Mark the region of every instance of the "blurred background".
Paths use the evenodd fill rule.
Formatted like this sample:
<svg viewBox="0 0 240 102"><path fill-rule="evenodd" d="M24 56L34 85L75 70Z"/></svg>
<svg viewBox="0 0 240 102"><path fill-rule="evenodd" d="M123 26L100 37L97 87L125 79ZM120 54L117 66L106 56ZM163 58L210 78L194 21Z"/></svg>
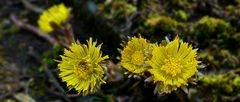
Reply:
<svg viewBox="0 0 240 102"><path fill-rule="evenodd" d="M240 0L1 0L0 3L0 100L4 102L45 102L49 101L56 102L68 102L72 101L77 102L148 102L164 101L199 102L235 102L240 101L240 29ZM103 43L102 51L105 55L109 54L111 62L108 83L102 85L101 90L93 94L86 96L76 95L77 91L67 89L66 84L61 81L58 76L57 62L54 59L60 60L59 54L63 54L63 47L50 43L30 30L23 29L15 25L12 21L11 15L16 17L23 22L38 27L37 22L42 9L45 9L59 3L63 3L67 6L72 8L72 16L70 20L73 27L75 38L82 42L91 37L98 40L99 43ZM199 59L205 67L199 71L199 80L196 85L189 86L189 89L187 93L180 89L169 94L154 95L154 88L154 84L146 83L143 80L131 78L123 74L125 69L113 67L120 61L115 57L120 56L117 48L121 48L120 43L127 40L127 37L140 35L152 42L159 42L167 36L171 40L177 35L186 42L191 43L194 47L199 49Z"/></svg>

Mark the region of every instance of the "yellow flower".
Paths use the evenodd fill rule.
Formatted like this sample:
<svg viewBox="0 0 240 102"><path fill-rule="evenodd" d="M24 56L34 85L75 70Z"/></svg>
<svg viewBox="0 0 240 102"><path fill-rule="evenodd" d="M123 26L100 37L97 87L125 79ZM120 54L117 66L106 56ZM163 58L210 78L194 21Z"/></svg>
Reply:
<svg viewBox="0 0 240 102"><path fill-rule="evenodd" d="M139 38L134 37L129 40L127 44L121 52L121 60L120 65L121 65L129 71L136 74L141 74L149 68L149 65L145 62L151 58L152 44L148 43L146 39L139 37L141 38Z"/></svg>
<svg viewBox="0 0 240 102"><path fill-rule="evenodd" d="M108 58L108 56L106 56L102 57L102 54L100 50L101 46L102 45L96 46L96 42L92 42L92 38L90 38L87 45L84 44L80 45L76 43L72 43L69 50L64 49L64 54L65 55L61 56L62 60L58 65L60 72L59 76L61 77L63 81L67 83L67 85L70 89L75 88L78 92L80 94L87 95L85 94L91 93L100 87L101 84L106 82L102 79L104 72L104 71L102 67L99 63L104 60Z"/></svg>
<svg viewBox="0 0 240 102"><path fill-rule="evenodd" d="M68 19L70 15L70 8L68 8L63 4L58 4L60 5L55 5L46 10L41 14L39 19L38 22L39 27L43 32L48 33L53 31L55 27L61 27Z"/></svg>
<svg viewBox="0 0 240 102"><path fill-rule="evenodd" d="M182 88L187 86L189 81L193 75L195 75L198 70L197 69L199 61L196 60L197 52L191 48L193 47L187 44L189 43L185 43L181 41L177 38L175 38L175 40L169 43L165 46L158 46L154 47L152 53L152 57L150 61L147 62L151 65L152 69L149 69L149 72L153 75L153 79L156 84L159 85L158 92L165 92L167 93L177 89L177 88L182 87Z"/></svg>

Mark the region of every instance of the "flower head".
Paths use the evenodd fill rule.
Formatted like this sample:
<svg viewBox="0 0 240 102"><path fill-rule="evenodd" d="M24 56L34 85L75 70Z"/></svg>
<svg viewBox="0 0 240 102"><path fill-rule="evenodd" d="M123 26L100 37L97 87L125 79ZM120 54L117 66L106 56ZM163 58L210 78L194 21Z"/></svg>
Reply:
<svg viewBox="0 0 240 102"><path fill-rule="evenodd" d="M134 37L129 40L127 44L121 52L121 60L120 64L129 71L136 74L141 74L148 69L149 65L146 64L146 60L147 61L151 58L152 44L148 43L146 39L139 37L141 38L138 38Z"/></svg>
<svg viewBox="0 0 240 102"><path fill-rule="evenodd" d="M68 8L63 4L58 4L60 5L55 5L44 11L41 15L38 21L38 24L41 30L44 32L48 33L53 31L54 29L54 27L60 27L66 22L70 15L70 8Z"/></svg>
<svg viewBox="0 0 240 102"><path fill-rule="evenodd" d="M102 79L104 72L104 71L102 67L99 63L104 60L108 58L108 56L106 56L102 57L102 54L100 50L101 46L96 46L96 42L92 42L92 38L90 38L87 45L84 44L80 45L76 43L72 43L71 47L70 45L70 50L64 50L64 55L60 57L62 58L62 62L58 64L58 65L60 72L59 76L63 79L62 80L66 82L68 87L71 89L71 88L75 88L78 92L80 94L87 95L85 94L91 93L96 89L100 87L101 84L106 82Z"/></svg>
<svg viewBox="0 0 240 102"><path fill-rule="evenodd" d="M153 55L150 61L147 62L153 67L148 71L153 75L153 79L155 83L158 83L159 87L158 91L161 92L170 92L180 87L184 87L188 85L188 82L193 75L198 71L197 69L199 61L196 60L197 52L191 48L193 47L187 44L189 43L185 43L181 41L177 38L175 38L175 40L169 43L165 46L157 46L153 48L152 55Z"/></svg>

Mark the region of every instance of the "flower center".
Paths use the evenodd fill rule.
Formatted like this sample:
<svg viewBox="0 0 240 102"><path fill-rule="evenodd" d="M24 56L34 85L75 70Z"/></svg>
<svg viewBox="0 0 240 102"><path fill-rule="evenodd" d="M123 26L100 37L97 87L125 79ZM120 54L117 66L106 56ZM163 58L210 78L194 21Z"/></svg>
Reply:
<svg viewBox="0 0 240 102"><path fill-rule="evenodd" d="M132 57L131 62L136 65L139 65L144 64L144 53L143 55L142 51L138 51L134 52L132 56L130 57Z"/></svg>
<svg viewBox="0 0 240 102"><path fill-rule="evenodd" d="M93 67L92 63L91 63L89 58L83 58L77 63L79 64L74 67L74 72L79 76L80 76L85 79L87 78L87 74L88 76L89 74L93 68Z"/></svg>
<svg viewBox="0 0 240 102"><path fill-rule="evenodd" d="M169 58L164 60L164 65L162 67L163 70L168 74L172 76L176 76L177 74L181 73L181 70L183 67L181 64L180 60L177 58Z"/></svg>

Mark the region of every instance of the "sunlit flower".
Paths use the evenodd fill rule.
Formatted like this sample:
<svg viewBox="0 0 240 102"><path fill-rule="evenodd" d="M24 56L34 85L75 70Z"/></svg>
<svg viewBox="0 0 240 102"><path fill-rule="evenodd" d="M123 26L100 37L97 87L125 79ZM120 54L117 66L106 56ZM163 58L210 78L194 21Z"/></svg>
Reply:
<svg viewBox="0 0 240 102"><path fill-rule="evenodd" d="M38 21L39 28L44 32L46 33L51 32L55 29L54 28L60 27L69 19L70 13L70 8L68 8L63 4L58 4L60 5L55 5L44 11L43 12L40 16L39 20Z"/></svg>
<svg viewBox="0 0 240 102"><path fill-rule="evenodd" d="M156 84L157 82L158 88L158 92L165 92L167 93L177 89L177 88L181 87L185 87L187 86L189 81L193 75L195 75L198 70L197 71L199 61L196 60L197 52L191 48L193 47L191 46L187 43L185 43L181 41L177 38L175 38L175 40L169 43L165 46L160 45L153 48L152 55L153 55L151 59L151 60L147 62L152 66L152 69L149 69L149 72L153 75L153 79Z"/></svg>
<svg viewBox="0 0 240 102"><path fill-rule="evenodd" d="M134 38L130 38L129 42L128 40L126 47L125 45L123 49L121 52L121 60L120 64L129 71L136 74L141 74L149 68L149 65L145 62L151 58L152 44L148 43L146 39L139 37L140 38L132 37Z"/></svg>
<svg viewBox="0 0 240 102"><path fill-rule="evenodd" d="M106 56L102 57L102 54L100 50L101 46L102 45L96 46L96 42L93 42L91 37L88 42L88 45L82 44L72 43L72 44L69 49L69 50L64 49L64 54L65 55L61 56L62 60L58 65L60 72L59 76L61 77L63 81L67 83L67 87L71 89L74 88L79 92L77 93L85 95L91 93L100 87L101 84L106 82L102 79L104 72L104 71L101 65L100 66L100 62L108 58L108 56Z"/></svg>

